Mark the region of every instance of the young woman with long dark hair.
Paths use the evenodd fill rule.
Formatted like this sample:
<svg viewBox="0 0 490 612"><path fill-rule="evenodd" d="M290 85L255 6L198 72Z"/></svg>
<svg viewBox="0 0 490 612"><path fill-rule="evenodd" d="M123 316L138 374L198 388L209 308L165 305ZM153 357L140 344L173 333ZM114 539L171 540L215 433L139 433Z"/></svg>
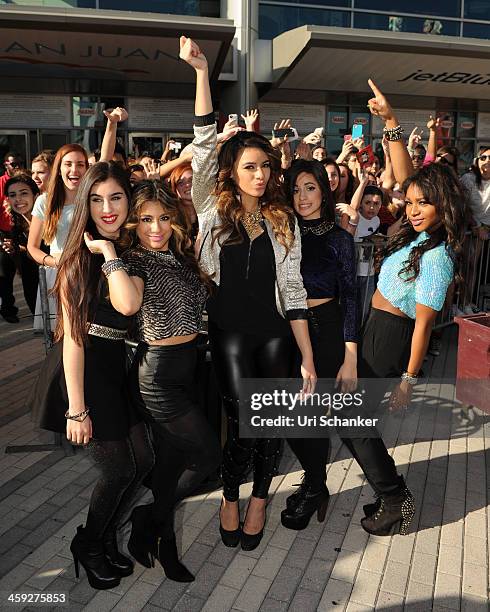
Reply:
<svg viewBox="0 0 490 612"><path fill-rule="evenodd" d="M79 144L66 144L61 147L56 154L51 171L46 192L37 199L33 210L27 246L31 256L38 264L46 267L46 281L48 292L55 285L56 271L70 227L74 211L74 203L80 181L88 168L87 154ZM54 297L50 296L49 304L51 327L55 328L57 307ZM41 303L38 298L34 322L34 329L42 329ZM48 255L41 248L41 240L51 248Z"/></svg>
<svg viewBox="0 0 490 612"><path fill-rule="evenodd" d="M205 55L191 39L181 37L180 57L196 70L195 135L193 146L193 203L202 220L198 242L201 266L211 277L216 287L208 303L209 329L213 362L228 421L228 435L222 464L223 498L220 513L220 531L224 545L251 550L258 546L263 535L266 501L271 481L276 471L281 448L280 439L247 439L239 437L239 386L242 378L285 378L289 377L293 346L291 330L302 355L303 390L310 391L316 378L307 324L306 296L300 273L300 243L299 230L293 214L286 204L282 188L280 157L265 138L253 132L241 131L222 145L218 156L216 130ZM254 460L253 489L242 529L239 514L239 488Z"/></svg>
<svg viewBox="0 0 490 612"><path fill-rule="evenodd" d="M154 504L135 507L131 519L133 528L127 548L139 562L148 567L153 564L153 557L157 557L169 579L188 583L195 578L178 559L173 523L173 513L179 480L184 472L198 484L218 466L221 454L218 440L196 402L195 395L197 368L197 342L209 281L200 271L194 254L189 225L177 198L157 181L142 181L136 187L133 196L133 207L127 226L131 233L131 250L124 255L126 269L135 284L142 299L136 322L136 338L140 343L135 360L133 384L133 396L142 416L151 428L156 460L151 480ZM192 491L192 482L187 482Z"/></svg>
<svg viewBox="0 0 490 612"><path fill-rule="evenodd" d="M364 329L359 354L359 374L361 378L402 378L390 395L390 410L406 409L410 402L413 386L416 382L427 349L434 320L443 306L448 288L452 281L461 282L463 243L466 226L466 196L453 171L441 164L434 164L421 168L414 174L411 160L402 138L402 130L390 105L380 90L369 80L374 97L369 100L370 111L385 122L385 134L389 142L390 153L396 178L401 181L406 200L405 217L400 229L391 239L384 252L377 287L372 300L372 309ZM383 491L375 481L371 483L379 497L377 503L365 506L366 517L361 520L363 528L374 535L388 535L395 524L400 524L400 531L405 534L414 512L413 498L401 479L400 484L391 491ZM395 474L393 460L386 454L386 466L390 461Z"/></svg>
<svg viewBox="0 0 490 612"><path fill-rule="evenodd" d="M30 310L34 316L38 283L38 265L29 255L27 249L27 241L34 203L39 193L37 185L28 174L18 174L8 180L5 185L5 195L11 210L13 224L10 237L3 240L2 248L12 256L12 260L21 274L24 296Z"/></svg>
<svg viewBox="0 0 490 612"><path fill-rule="evenodd" d="M45 361L30 403L41 427L66 434L69 441L85 446L99 473L90 501L85 527L79 527L70 547L74 558L77 577L79 562L85 569L92 588L105 589L116 587L122 577L133 572L133 562L119 552L117 546L117 531L141 482L153 465L153 455L145 425L136 415L128 401L125 339L132 315L139 309L137 290L123 268L122 261L117 257L123 224L126 220L130 202L130 190L127 174L118 164L101 162L91 167L82 181L74 203L73 219L60 261L54 291L60 311L55 337L57 342Z"/></svg>

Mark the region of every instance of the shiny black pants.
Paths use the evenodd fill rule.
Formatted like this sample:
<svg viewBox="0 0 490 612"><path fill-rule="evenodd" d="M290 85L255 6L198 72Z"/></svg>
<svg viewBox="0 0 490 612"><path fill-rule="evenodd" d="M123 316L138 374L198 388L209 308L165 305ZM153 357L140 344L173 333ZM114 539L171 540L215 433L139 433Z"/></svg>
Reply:
<svg viewBox="0 0 490 612"><path fill-rule="evenodd" d="M151 488L153 493L152 518L153 526L157 533L165 538L171 537L173 530L173 510L179 497L178 484L182 474L186 473L186 486L191 490L199 484L217 468L221 459L221 452L218 439L196 402L197 342L193 341L187 343L170 346L150 346L144 345L138 349L137 356L140 402L143 416L150 426L155 454L155 467L151 476ZM189 474L193 474L192 482L189 482Z"/></svg>
<svg viewBox="0 0 490 612"><path fill-rule="evenodd" d="M274 338L222 330L210 322L209 329L212 358L219 390L223 400L228 422L228 436L223 452L222 473L224 498L230 501L237 501L239 497L239 488L253 463L253 485L252 496L263 499L267 497L272 478L276 474L282 448L282 441L278 439L239 438L239 386L241 378L287 378L290 374L293 343L290 336Z"/></svg>
<svg viewBox="0 0 490 612"><path fill-rule="evenodd" d="M379 377L393 377L406 357L407 343L411 336L406 320L393 315L385 317L377 310L372 310L364 331L358 357L358 378ZM344 360L343 319L341 309L335 300L309 310L309 331L313 349L315 366L318 378L335 378ZM360 466L370 484L376 493L388 495L397 491L400 486L394 461L389 454L383 440L379 437L359 438L341 438ZM305 477L312 486L322 488L326 478L326 465L329 459L330 449L330 439L289 439L289 443L305 471Z"/></svg>
<svg viewBox="0 0 490 612"><path fill-rule="evenodd" d="M89 540L101 540L107 531L115 531L123 521L143 480L153 466L154 457L146 426L142 421L130 428L128 439L111 441L92 439L86 447L88 453L98 472L99 476L91 496L86 524L86 532Z"/></svg>

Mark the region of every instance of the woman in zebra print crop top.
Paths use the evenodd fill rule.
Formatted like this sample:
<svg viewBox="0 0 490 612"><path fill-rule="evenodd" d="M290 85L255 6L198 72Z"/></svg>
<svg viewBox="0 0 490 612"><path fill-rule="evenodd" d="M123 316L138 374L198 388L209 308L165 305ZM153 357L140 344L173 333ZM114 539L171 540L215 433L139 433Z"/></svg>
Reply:
<svg viewBox="0 0 490 612"><path fill-rule="evenodd" d="M197 354L197 341L209 280L199 269L192 246L190 228L175 196L157 181L141 181L133 192L133 206L127 225L136 247L123 255L124 265L142 299L141 309L137 315L137 336L140 341L130 377L132 398L151 428L155 455L155 467L150 481L155 503L136 507L132 515L132 531L128 546L129 551L143 565L150 567L154 555L158 558L168 578L181 582L190 582L195 578L178 559L173 524L173 510L176 502L200 484L220 464L220 446L216 437L195 401Z"/></svg>

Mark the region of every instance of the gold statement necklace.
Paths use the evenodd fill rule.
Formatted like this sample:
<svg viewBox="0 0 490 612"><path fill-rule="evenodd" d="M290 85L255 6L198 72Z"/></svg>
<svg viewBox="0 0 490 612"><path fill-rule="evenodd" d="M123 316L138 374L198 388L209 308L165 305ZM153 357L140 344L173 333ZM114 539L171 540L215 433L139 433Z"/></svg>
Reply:
<svg viewBox="0 0 490 612"><path fill-rule="evenodd" d="M258 210L251 212L244 212L242 217L241 222L251 242L256 238L261 235L264 231L261 225L263 218L260 205L259 204Z"/></svg>

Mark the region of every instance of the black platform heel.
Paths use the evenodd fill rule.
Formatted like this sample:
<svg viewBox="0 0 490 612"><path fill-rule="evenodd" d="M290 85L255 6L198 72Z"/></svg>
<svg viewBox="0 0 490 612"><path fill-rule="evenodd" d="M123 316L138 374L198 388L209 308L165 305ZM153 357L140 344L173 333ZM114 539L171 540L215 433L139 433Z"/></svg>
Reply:
<svg viewBox="0 0 490 612"><path fill-rule="evenodd" d="M159 538L158 545L158 559L167 577L168 578L174 581L186 583L189 582L193 582L195 579L194 575L179 561L175 536L168 539Z"/></svg>
<svg viewBox="0 0 490 612"><path fill-rule="evenodd" d="M118 548L117 537L117 529L112 527L106 531L103 538L104 553L109 562L119 573L122 577L126 577L132 574L134 570L134 564L131 559L121 553Z"/></svg>
<svg viewBox="0 0 490 612"><path fill-rule="evenodd" d="M382 496L379 509L373 515L366 517L361 520L361 524L365 531L373 535L386 536L390 535L398 529L398 533L402 535L407 535L409 527L415 513L415 508L414 499L410 491L405 487L402 491L393 495Z"/></svg>
<svg viewBox="0 0 490 612"><path fill-rule="evenodd" d="M322 489L315 491L305 480L301 486L299 491L295 493L294 505L291 505L281 512L281 522L284 527L294 530L301 530L306 529L314 513L316 512L318 521L322 523L325 519L329 501L329 492L325 485Z"/></svg>
<svg viewBox="0 0 490 612"><path fill-rule="evenodd" d="M150 506L136 506L133 510L129 520L132 525L132 529L128 544L128 550L133 557L143 566L149 568L155 567L154 558L157 553L157 537L152 526L149 510Z"/></svg>
<svg viewBox="0 0 490 612"><path fill-rule="evenodd" d="M85 569L90 586L95 589L104 590L116 587L120 584L121 575L109 562L105 554L103 542L96 540L89 540L86 536L84 528L79 526L76 534L71 543L70 548L74 560L76 577L79 578L79 563Z"/></svg>
<svg viewBox="0 0 490 612"><path fill-rule="evenodd" d="M240 543L242 531L241 526L239 520L239 525L237 529L233 530L226 530L222 527L220 515L223 504L223 498L220 505L219 518L219 530L222 542L225 546L235 548Z"/></svg>

